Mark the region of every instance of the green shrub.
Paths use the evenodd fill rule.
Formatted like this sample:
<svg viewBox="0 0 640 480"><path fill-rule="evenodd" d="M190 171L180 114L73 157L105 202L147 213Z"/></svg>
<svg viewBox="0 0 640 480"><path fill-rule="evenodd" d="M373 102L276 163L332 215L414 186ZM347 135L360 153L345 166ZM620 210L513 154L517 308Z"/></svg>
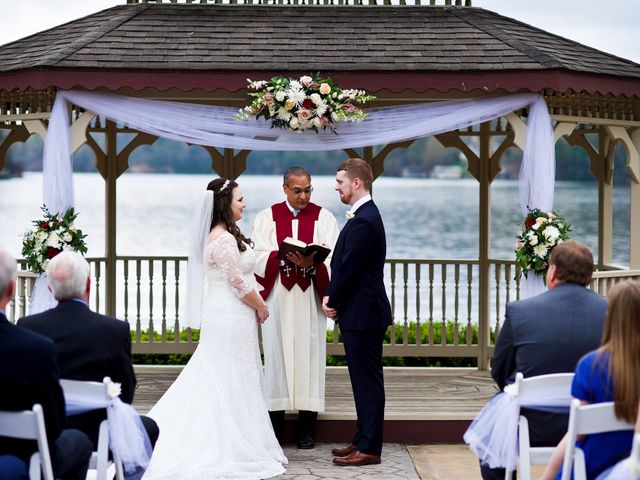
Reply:
<svg viewBox="0 0 640 480"><path fill-rule="evenodd" d="M477 357L383 357L383 366L430 367L477 367ZM133 354L133 364L150 365L185 365L191 357L191 354ZM346 366L346 356L327 355L326 365L331 366ZM433 328L432 337L435 344L441 344L442 322L433 322ZM416 336L416 322L410 322L407 327L408 344L415 344ZM466 325L458 324L458 344L463 345L467 344L467 330ZM422 323L420 327L421 344L427 344L429 340L429 323ZM447 322L445 335L447 344L453 344L454 334L454 322ZM397 344L403 344L404 326L398 323L395 327L395 338ZM471 344L478 344L478 330L477 325L471 325ZM326 334L327 342L332 344L334 337L334 330L327 330ZM200 330L192 330L192 341L199 341ZM187 329L180 331L180 341L187 342ZM143 342L149 342L149 333L145 331L140 334ZM385 333L385 344L390 344L391 328ZM153 340L157 342L161 342L161 334L154 332ZM174 341L174 332L167 332L167 341ZM495 342L495 333L492 328L490 333L491 341ZM132 341L136 340L136 333L132 332ZM342 342L341 335L338 342Z"/></svg>

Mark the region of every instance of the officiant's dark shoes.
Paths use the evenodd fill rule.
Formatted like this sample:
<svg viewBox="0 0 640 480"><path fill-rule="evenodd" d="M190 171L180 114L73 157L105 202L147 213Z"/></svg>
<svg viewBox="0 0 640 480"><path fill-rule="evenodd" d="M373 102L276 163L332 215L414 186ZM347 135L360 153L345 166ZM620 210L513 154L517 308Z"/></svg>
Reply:
<svg viewBox="0 0 640 480"><path fill-rule="evenodd" d="M315 440L311 432L306 432L297 438L297 449L311 449L315 448Z"/></svg>
<svg viewBox="0 0 640 480"><path fill-rule="evenodd" d="M339 449L339 448L332 449L331 453L332 453L333 456L340 457L345 457L354 452L358 449L357 448L354 444L350 444L344 448Z"/></svg>
<svg viewBox="0 0 640 480"><path fill-rule="evenodd" d="M315 448L315 438L317 419L318 412L300 410L299 413L297 427L297 449L311 449Z"/></svg>
<svg viewBox="0 0 640 480"><path fill-rule="evenodd" d="M381 457L376 455L368 454L359 451L355 451L344 457L338 457L333 459L333 464L339 466L361 466L379 464L381 463Z"/></svg>

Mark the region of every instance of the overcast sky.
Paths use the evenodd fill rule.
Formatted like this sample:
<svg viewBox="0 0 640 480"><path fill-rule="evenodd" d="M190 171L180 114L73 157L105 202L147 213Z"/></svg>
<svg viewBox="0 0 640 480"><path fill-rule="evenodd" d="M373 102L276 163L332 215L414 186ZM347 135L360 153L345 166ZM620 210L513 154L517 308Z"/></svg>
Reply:
<svg viewBox="0 0 640 480"><path fill-rule="evenodd" d="M473 6L485 8L601 50L640 63L640 35L638 31L640 24L640 0L472 0ZM125 0L1 0L0 3L7 3L0 18L0 45L16 40L35 33L116 5L126 4ZM437 0L441 5L444 0Z"/></svg>

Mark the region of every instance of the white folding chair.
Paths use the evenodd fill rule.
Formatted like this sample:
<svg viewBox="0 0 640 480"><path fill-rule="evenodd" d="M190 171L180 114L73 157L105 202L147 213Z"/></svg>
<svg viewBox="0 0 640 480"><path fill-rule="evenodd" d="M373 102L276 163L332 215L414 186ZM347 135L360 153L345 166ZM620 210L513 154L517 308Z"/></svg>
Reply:
<svg viewBox="0 0 640 480"><path fill-rule="evenodd" d="M634 430L634 425L626 421L618 419L615 414L613 402L581 405L579 400L574 399L571 404L567 443L564 456L563 465L562 480L570 480L572 467L574 472L574 480L586 480L586 469L584 453L581 449L576 447L576 440L578 435L586 435L624 430Z"/></svg>
<svg viewBox="0 0 640 480"><path fill-rule="evenodd" d="M516 389L520 398L535 397L551 390L557 391L566 390L568 399L570 397L571 385L574 377L574 373L562 373L542 375L531 377L525 379L522 373L518 372L515 379ZM519 478L522 480L531 480L531 465L547 465L555 447L531 447L530 443L529 426L527 418L523 416L519 416L518 444L519 446ZM508 470L505 473L505 479L508 480L512 478L512 472Z"/></svg>
<svg viewBox="0 0 640 480"><path fill-rule="evenodd" d="M122 463L116 455L112 454L113 461L109 461L109 429L108 420L104 419L99 426L99 432L97 450L92 453L87 478L94 478L97 480L105 480L112 478L113 473L108 475L110 469L115 468L115 476L117 480L124 480L124 472ZM78 396L100 400L109 400L110 398L107 392L107 384L111 381L109 377L105 377L103 382L82 381L63 379L60 380L60 384L63 390L65 397L74 396Z"/></svg>
<svg viewBox="0 0 640 480"><path fill-rule="evenodd" d="M29 476L31 480L39 480L42 474L45 480L54 480L50 454L47 439L42 406L36 403L31 410L21 411L0 411L0 436L8 437L27 440L36 440L38 447L38 452L33 453L30 459L29 472Z"/></svg>

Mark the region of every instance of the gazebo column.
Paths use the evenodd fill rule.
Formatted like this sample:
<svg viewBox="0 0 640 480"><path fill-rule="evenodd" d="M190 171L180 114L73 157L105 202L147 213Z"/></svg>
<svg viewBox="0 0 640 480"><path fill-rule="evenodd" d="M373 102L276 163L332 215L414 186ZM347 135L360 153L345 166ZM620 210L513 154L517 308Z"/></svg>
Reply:
<svg viewBox="0 0 640 480"><path fill-rule="evenodd" d="M477 365L480 370L488 369L491 355L490 338L490 275L491 265L490 261L491 253L491 184L500 171L500 160L506 149L514 145L515 132L492 132L490 121L480 124L479 132L450 132L435 136L444 147L456 148L466 156L468 164L468 171L479 183L479 200L478 277L478 344ZM479 137L479 153L477 154L460 138L466 135ZM506 137L492 155L491 151L491 140L494 135ZM498 323L496 329L496 336L499 331Z"/></svg>
<svg viewBox="0 0 640 480"><path fill-rule="evenodd" d="M140 145L151 145L158 139L154 135L139 133L117 154L117 135L119 130L114 122L106 120L105 129L91 129L91 131L103 133L105 142L105 152L101 149L92 136L87 133L86 142L93 151L96 157L96 168L105 181L105 279L104 283L105 289L105 314L115 317L116 311L116 293L117 245L116 240L117 218L117 179L128 167L128 160L131 153Z"/></svg>
<svg viewBox="0 0 640 480"><path fill-rule="evenodd" d="M619 126L604 126L608 134L614 141L620 141L625 149L627 161L627 168L630 178L630 232L629 243L630 247L629 256L629 265L630 269L640 269L640 152L640 128L635 128L630 135L626 128Z"/></svg>
<svg viewBox="0 0 640 480"><path fill-rule="evenodd" d="M111 121L106 121L105 141L106 157L104 177L105 181L105 246L106 266L105 290L106 294L105 305L105 313L110 316L115 316L116 310L116 273L117 255L116 226L117 206L116 202L117 198L116 181L118 176L117 169L117 128L115 123Z"/></svg>
<svg viewBox="0 0 640 480"><path fill-rule="evenodd" d="M630 269L640 269L640 160L639 156L640 148L640 128L636 128L633 132L631 136L633 147L633 151L627 151L628 167L631 179L630 192Z"/></svg>
<svg viewBox="0 0 640 480"><path fill-rule="evenodd" d="M612 184L613 166L616 143L612 141L603 126L598 128L598 144L597 148L588 140L586 135L594 133L592 129L574 129L578 125L574 123L558 123L555 128L556 141L560 136L564 136L571 147L580 147L590 156L590 167L592 174L598 179L598 261L597 266L600 271L613 264L613 217Z"/></svg>

